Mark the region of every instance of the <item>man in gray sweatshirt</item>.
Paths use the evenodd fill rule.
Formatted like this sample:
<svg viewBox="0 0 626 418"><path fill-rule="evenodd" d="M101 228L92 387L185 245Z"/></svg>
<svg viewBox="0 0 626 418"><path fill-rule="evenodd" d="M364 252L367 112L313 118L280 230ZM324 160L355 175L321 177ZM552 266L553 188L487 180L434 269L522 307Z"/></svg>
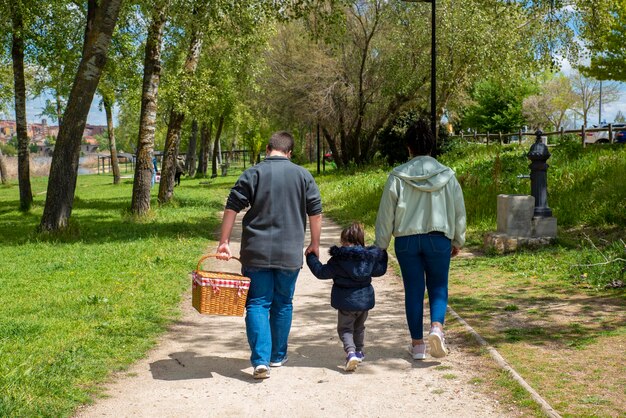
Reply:
<svg viewBox="0 0 626 418"><path fill-rule="evenodd" d="M293 137L287 131L273 134L266 148L266 158L260 163L246 170L239 178L228 197L223 218L219 245L217 250L218 258L227 259L232 256L229 244L230 237L237 213L249 207L243 218L240 260L243 266L242 274L252 280L246 304L246 332L251 351L251 362L254 369L253 377L259 379L269 377L269 367L279 367L287 361L287 348L292 316L292 302L296 281L303 264L303 251L307 217L310 225L311 241L305 252L319 254L322 206L319 190L310 172L290 161L294 143Z"/></svg>

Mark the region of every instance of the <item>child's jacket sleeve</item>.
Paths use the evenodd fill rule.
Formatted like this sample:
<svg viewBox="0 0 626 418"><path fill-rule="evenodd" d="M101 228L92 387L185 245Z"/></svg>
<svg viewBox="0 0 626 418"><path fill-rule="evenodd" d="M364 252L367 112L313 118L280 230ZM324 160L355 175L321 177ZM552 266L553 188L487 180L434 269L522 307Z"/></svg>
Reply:
<svg viewBox="0 0 626 418"><path fill-rule="evenodd" d="M383 275L386 273L388 265L388 254L386 250L380 250L380 256L376 258L372 272L372 277L378 277Z"/></svg>
<svg viewBox="0 0 626 418"><path fill-rule="evenodd" d="M312 273L319 279L332 279L335 275L336 271L331 263L324 265L320 262L317 256L313 253L309 253L306 258L307 265L308 265Z"/></svg>

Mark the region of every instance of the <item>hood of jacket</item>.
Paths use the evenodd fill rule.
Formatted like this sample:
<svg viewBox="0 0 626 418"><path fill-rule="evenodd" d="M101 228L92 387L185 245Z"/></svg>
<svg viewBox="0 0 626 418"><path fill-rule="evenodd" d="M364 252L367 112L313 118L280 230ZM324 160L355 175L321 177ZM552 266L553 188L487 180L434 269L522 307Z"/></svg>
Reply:
<svg viewBox="0 0 626 418"><path fill-rule="evenodd" d="M383 250L374 246L365 247L361 246L334 246L329 249L329 254L333 257L333 261L344 270L345 276L349 277L353 280L357 280L370 281L371 279L373 270L376 265L376 260L380 260L383 256Z"/></svg>
<svg viewBox="0 0 626 418"><path fill-rule="evenodd" d="M401 179L408 184L424 192L432 192L442 189L454 176L455 172L448 167L440 163L435 159L429 156L417 156L408 162L395 168L390 174Z"/></svg>

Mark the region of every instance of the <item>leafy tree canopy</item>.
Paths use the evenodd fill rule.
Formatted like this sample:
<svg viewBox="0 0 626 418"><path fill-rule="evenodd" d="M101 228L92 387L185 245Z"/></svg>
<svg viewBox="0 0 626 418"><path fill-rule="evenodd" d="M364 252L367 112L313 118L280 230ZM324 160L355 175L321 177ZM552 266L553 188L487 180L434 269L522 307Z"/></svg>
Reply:
<svg viewBox="0 0 626 418"><path fill-rule="evenodd" d="M515 78L507 81L493 79L477 83L471 91L470 96L473 103L465 109L461 123L462 128L471 128L483 132L499 132L506 133L516 131L526 123L522 110L522 105L524 98L538 90L533 82Z"/></svg>
<svg viewBox="0 0 626 418"><path fill-rule="evenodd" d="M573 90L571 80L562 74L556 74L543 81L537 94L530 95L523 100L523 111L527 123L534 129L558 129L562 127L565 120L567 112L577 107L577 97Z"/></svg>
<svg viewBox="0 0 626 418"><path fill-rule="evenodd" d="M590 52L591 63L580 69L587 75L602 80L626 81L626 0L578 0L578 6L581 12L581 31Z"/></svg>

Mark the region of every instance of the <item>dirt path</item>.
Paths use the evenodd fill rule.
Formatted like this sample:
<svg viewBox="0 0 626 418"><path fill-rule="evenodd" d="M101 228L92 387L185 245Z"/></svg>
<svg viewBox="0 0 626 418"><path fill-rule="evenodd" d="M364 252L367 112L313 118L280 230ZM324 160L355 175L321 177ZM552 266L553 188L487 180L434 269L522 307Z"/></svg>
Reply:
<svg viewBox="0 0 626 418"><path fill-rule="evenodd" d="M497 402L477 392L470 380L477 375L475 358L463 349L461 336L448 332L451 354L442 360L413 361L406 351L409 339L404 313L401 280L390 270L386 276L374 280L377 302L367 321L366 360L354 373L343 372L344 355L336 333L336 312L329 305L330 282L317 280L305 265L299 277L294 302L294 316L288 353L289 361L285 367L272 369L271 378L261 381L253 381L243 317L200 316L191 306L190 299L184 301L182 318L174 324L155 349L106 388L107 397L80 411L77 417L278 417L358 416L375 417L449 417L453 416L496 417L508 415ZM328 259L327 249L338 241L340 227L324 219L321 252L323 262ZM228 265L237 269L237 262L231 260ZM240 231L234 230L233 239L240 237ZM238 246L233 244L233 252L238 255Z"/></svg>

